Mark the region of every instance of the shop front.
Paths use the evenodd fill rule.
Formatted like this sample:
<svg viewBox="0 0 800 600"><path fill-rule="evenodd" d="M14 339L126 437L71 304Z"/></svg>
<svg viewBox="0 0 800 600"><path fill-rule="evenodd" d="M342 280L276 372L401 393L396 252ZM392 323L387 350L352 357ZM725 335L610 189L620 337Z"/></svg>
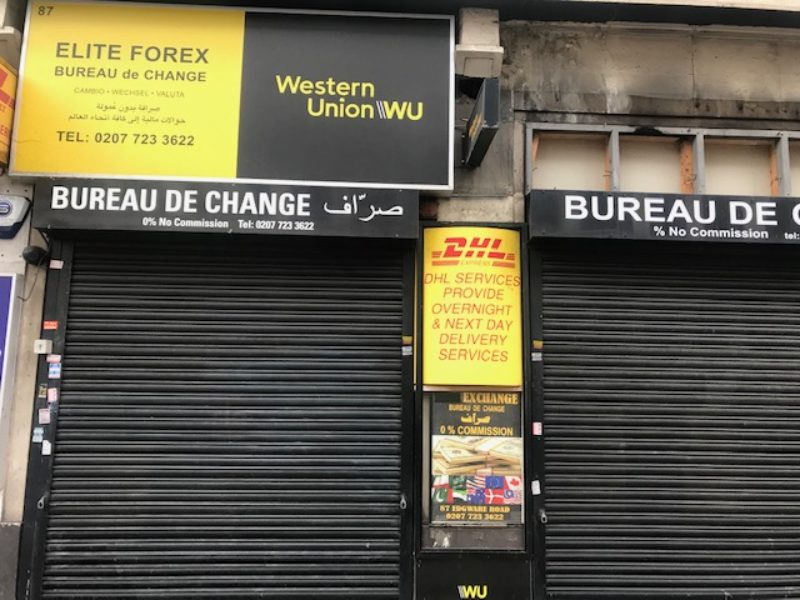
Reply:
<svg viewBox="0 0 800 600"><path fill-rule="evenodd" d="M420 289L421 339L418 419L421 435L420 524L417 547L417 597L423 599L468 598L522 600L532 597L533 505L537 483L531 479L530 436L531 405L525 384L523 352L525 335L522 239L520 227L482 225L478 226L432 226L423 228Z"/></svg>
<svg viewBox="0 0 800 600"><path fill-rule="evenodd" d="M797 584L795 509L798 501L797 444L797 325L800 318L798 262L798 201L794 198L533 189L529 196L531 248L531 306L533 337L543 342L534 364L534 384L540 392L544 437L541 451L543 506L547 516L540 562L548 598L665 598L774 597L792 594Z"/></svg>
<svg viewBox="0 0 800 600"><path fill-rule="evenodd" d="M32 557L26 579L46 597L104 597L161 593L164 597L307 596L327 593L399 597L405 550L403 497L410 494L402 478L409 450L407 432L411 363L402 353L403 336L411 333L410 291L413 277L412 240L326 238L280 239L232 235L78 231L52 241L43 335L54 343L40 374L29 476L24 550ZM416 225L411 217L406 235L415 235Z"/></svg>
<svg viewBox="0 0 800 600"><path fill-rule="evenodd" d="M19 114L15 132L14 173L35 181L33 223L50 241L18 582L18 598L401 598L413 594L414 400L413 361L415 260L420 190L452 187L452 19L65 2L30 5ZM394 44L375 43L390 35Z"/></svg>

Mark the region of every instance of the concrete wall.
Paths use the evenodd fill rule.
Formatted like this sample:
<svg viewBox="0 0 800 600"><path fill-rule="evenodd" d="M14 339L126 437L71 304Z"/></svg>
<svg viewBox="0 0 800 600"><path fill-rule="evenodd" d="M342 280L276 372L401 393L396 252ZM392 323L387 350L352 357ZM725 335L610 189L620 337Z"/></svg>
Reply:
<svg viewBox="0 0 800 600"><path fill-rule="evenodd" d="M40 335L46 273L46 264L40 267L26 266L24 293L26 298L23 303L17 351L17 360L15 372L15 391L10 412L9 452L6 458L6 475L3 493L3 503L2 522L7 523L20 523L22 519L24 492L31 429L37 362L38 357L33 353L33 343ZM24 244L46 245L38 233L34 230Z"/></svg>
<svg viewBox="0 0 800 600"><path fill-rule="evenodd" d="M796 68L800 55L800 40L795 31L734 28L710 28L608 24L594 25L510 22L502 24L501 43L505 48L507 60L504 70L505 85L514 91L514 110L653 116L775 120L790 121L800 119L800 72Z"/></svg>
<svg viewBox="0 0 800 600"><path fill-rule="evenodd" d="M501 100L501 126L481 166L475 169L456 166L454 192L445 194L449 197L438 201L438 220L448 222L521 222L524 218L524 199L523 195L524 175L524 158L520 150L524 145L524 126L511 109L511 96L504 91ZM469 117L474 101L463 95L457 101L456 110L457 138L462 134L464 125ZM455 153L457 164L461 153L461 142L457 139Z"/></svg>
<svg viewBox="0 0 800 600"><path fill-rule="evenodd" d="M21 47L21 32L23 29L25 16L26 4L25 0L0 0L0 57L10 64L13 67L18 67Z"/></svg>
<svg viewBox="0 0 800 600"><path fill-rule="evenodd" d="M28 451L36 370L36 358L32 351L33 340L38 337L44 293L44 272L39 273L35 287L31 287L36 269L26 266L21 256L22 249L30 243L43 243L37 233L31 231L29 219L13 240L0 240L0 272L21 274L20 290L18 295L22 295L20 322L16 346L5 349L16 354L10 406L3 406L0 417L0 600L12 600L15 596L18 549ZM19 66L22 32L27 2L23 0L0 0L0 57L15 68ZM13 182L7 177L0 177L0 193L31 196L30 186Z"/></svg>
<svg viewBox="0 0 800 600"><path fill-rule="evenodd" d="M544 118L569 122L600 122L617 117L645 127L659 119L692 125L773 129L800 129L800 38L794 30L635 24L581 24L510 21L501 23L501 44L505 50L503 73L503 124L481 167L472 171L457 167L453 197L438 200L438 218L442 221L521 221L523 212L524 157L524 122ZM465 123L473 101L463 95L459 100L456 125Z"/></svg>
<svg viewBox="0 0 800 600"><path fill-rule="evenodd" d="M765 10L800 11L800 4L795 0L572 0L590 3L597 2L620 4L658 4L666 6L679 6L725 8L731 8Z"/></svg>
<svg viewBox="0 0 800 600"><path fill-rule="evenodd" d="M31 232L29 218L13 240L0 240L0 272L23 275L17 296L21 305L20 326L16 343L8 348L9 352L16 352L16 364L9 382L13 385L10 406L3 406L0 430L0 486L0 600L10 600L14 597L17 563L18 544L24 494L28 446L30 436L36 369L36 357L33 353L33 342L39 335L44 292L45 266L36 268L27 266L21 256L22 250L32 241L40 245L44 243L36 232ZM13 194L31 197L31 187L13 183L6 177L0 177L0 194Z"/></svg>

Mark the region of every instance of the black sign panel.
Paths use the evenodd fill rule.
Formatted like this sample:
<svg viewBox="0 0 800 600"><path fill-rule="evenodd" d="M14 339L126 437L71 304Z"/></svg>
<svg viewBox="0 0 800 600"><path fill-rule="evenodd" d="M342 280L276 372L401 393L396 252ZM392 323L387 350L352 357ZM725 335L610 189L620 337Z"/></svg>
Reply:
<svg viewBox="0 0 800 600"><path fill-rule="evenodd" d="M533 190L529 195L529 222L531 237L591 238L760 243L800 243L800 198L729 196L685 196L670 194L582 191Z"/></svg>
<svg viewBox="0 0 800 600"><path fill-rule="evenodd" d="M368 186L372 184L416 188L446 188L452 185L452 18L358 17L327 14L246 13L237 178L321 182Z"/></svg>
<svg viewBox="0 0 800 600"><path fill-rule="evenodd" d="M407 191L174 182L66 179L40 181L35 187L33 224L37 228L55 230L79 230L92 229L126 231L209 232L278 235L345 236L380 238L416 238L418 234L418 193Z"/></svg>
<svg viewBox="0 0 800 600"><path fill-rule="evenodd" d="M500 96L498 79L494 78L484 80L465 130L463 148L463 161L466 166L472 168L480 165L499 128Z"/></svg>
<svg viewBox="0 0 800 600"><path fill-rule="evenodd" d="M418 559L417 579L418 583L417 596L420 600L528 600L532 598L530 564L526 556L512 555L501 555L486 553L479 555L451 554L432 556L423 556Z"/></svg>

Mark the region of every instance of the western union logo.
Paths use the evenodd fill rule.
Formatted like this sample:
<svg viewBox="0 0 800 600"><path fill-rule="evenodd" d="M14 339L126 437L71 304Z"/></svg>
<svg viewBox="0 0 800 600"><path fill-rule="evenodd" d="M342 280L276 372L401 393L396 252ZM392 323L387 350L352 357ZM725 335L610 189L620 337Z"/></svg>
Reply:
<svg viewBox="0 0 800 600"><path fill-rule="evenodd" d="M458 585L457 587L459 596L461 600L475 600L473 599L482 600L487 598L488 590L488 585Z"/></svg>
<svg viewBox="0 0 800 600"><path fill-rule="evenodd" d="M337 81L331 77L321 80L310 80L294 75L275 75L276 85L279 94L302 95L306 96L306 111L309 116L317 118L352 119L378 119L402 121L420 121L424 114L424 103L419 101L375 99L377 86L371 82L359 82Z"/></svg>
<svg viewBox="0 0 800 600"><path fill-rule="evenodd" d="M416 109L412 110L413 103L406 101L401 102L395 101L379 101L375 103L379 108L380 118L387 119L409 120L416 121L420 120L423 115L423 102L416 102Z"/></svg>

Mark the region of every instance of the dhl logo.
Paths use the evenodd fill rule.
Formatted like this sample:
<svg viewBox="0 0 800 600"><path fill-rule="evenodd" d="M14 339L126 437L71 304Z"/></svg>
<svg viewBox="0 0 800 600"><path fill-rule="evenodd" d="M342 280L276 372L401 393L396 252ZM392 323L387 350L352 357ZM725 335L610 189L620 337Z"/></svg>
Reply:
<svg viewBox="0 0 800 600"><path fill-rule="evenodd" d="M15 77L1 66L0 67L0 103L14 109L14 98L7 92L3 88L9 87L13 90L16 84ZM9 78L11 75L11 80L7 87L6 82Z"/></svg>
<svg viewBox="0 0 800 600"><path fill-rule="evenodd" d="M484 585L458 585L457 587L459 596L461 600L471 600L475 599L480 600L487 598L488 590L488 586Z"/></svg>
<svg viewBox="0 0 800 600"><path fill-rule="evenodd" d="M492 261L491 266L515 268L515 253L507 253L500 250L503 239L486 237L474 237L470 240L463 237L447 237L445 241L445 250L432 250L432 265L437 266L448 266L457 265L464 259L488 259Z"/></svg>

